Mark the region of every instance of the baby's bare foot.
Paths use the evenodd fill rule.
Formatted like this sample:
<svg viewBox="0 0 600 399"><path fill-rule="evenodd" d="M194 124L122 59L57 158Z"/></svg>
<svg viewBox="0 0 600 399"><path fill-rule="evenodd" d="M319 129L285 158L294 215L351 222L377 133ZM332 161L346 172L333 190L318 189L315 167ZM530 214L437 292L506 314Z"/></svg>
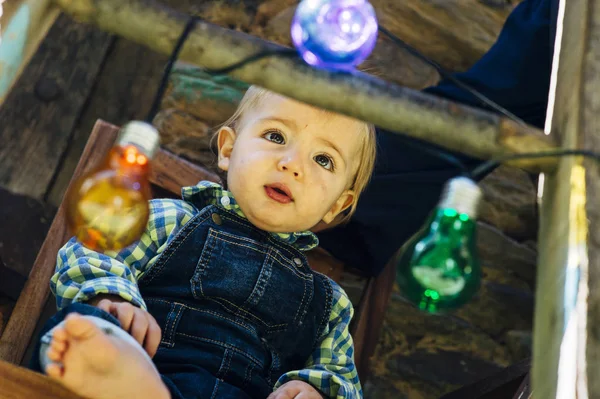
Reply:
<svg viewBox="0 0 600 399"><path fill-rule="evenodd" d="M103 399L126 398L130 399L163 398L171 398L152 362L142 349L136 347L129 341L116 336L108 335L88 317L70 313L62 327L53 330L51 343L47 355L51 361L61 363L63 366L53 363L47 366L46 371L48 375L79 395L92 399Z"/></svg>
<svg viewBox="0 0 600 399"><path fill-rule="evenodd" d="M60 328L55 329L53 334L51 343L47 353L48 358L53 362L62 363L64 354L68 346L67 333L66 335L65 329ZM51 366L56 367L61 368L56 364L51 364ZM54 370L55 372L59 370Z"/></svg>

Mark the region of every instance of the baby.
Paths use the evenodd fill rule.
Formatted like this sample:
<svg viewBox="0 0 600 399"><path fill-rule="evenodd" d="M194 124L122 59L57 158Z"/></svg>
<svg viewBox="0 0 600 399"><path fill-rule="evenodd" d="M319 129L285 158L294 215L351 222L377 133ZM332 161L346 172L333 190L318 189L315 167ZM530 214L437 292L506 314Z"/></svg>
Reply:
<svg viewBox="0 0 600 399"><path fill-rule="evenodd" d="M72 239L59 251L56 272L50 284L61 310L46 327L51 330L45 372L75 392L88 398L268 398L361 398L362 392L353 359L353 343L348 328L354 310L345 292L331 279L310 269L304 252L319 245L311 229L342 222L350 218L373 169L376 147L374 126L355 119L328 112L256 87L250 87L233 116L217 131L218 167L227 173L227 189L208 181L182 189L183 200L160 199L150 201L151 214L147 229L139 241L120 251L103 254L91 251ZM109 326L118 325L135 339L133 345L101 324L107 321Z"/></svg>

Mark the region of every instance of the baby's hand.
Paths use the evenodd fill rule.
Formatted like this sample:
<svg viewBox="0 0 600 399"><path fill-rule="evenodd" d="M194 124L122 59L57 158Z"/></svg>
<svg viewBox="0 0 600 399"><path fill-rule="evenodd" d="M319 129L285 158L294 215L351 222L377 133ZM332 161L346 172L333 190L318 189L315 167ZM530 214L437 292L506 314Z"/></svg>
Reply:
<svg viewBox="0 0 600 399"><path fill-rule="evenodd" d="M100 300L95 306L111 314L117 318L121 324L121 327L142 345L151 358L155 355L161 339L161 330L158 324L154 318L150 313L131 304L117 297L105 298Z"/></svg>
<svg viewBox="0 0 600 399"><path fill-rule="evenodd" d="M275 391L269 395L267 399L322 399L326 397L323 395L309 384L302 381L295 380L286 383L281 386Z"/></svg>

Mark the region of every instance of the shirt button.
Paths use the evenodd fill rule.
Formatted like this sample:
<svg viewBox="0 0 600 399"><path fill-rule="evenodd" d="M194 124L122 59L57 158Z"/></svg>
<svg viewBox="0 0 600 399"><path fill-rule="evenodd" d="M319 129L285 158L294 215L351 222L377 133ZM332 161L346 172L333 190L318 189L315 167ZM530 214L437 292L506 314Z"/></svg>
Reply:
<svg viewBox="0 0 600 399"><path fill-rule="evenodd" d="M293 261L295 264L299 266L302 265L302 260L299 258L294 258Z"/></svg>
<svg viewBox="0 0 600 399"><path fill-rule="evenodd" d="M229 197L227 196L223 196L225 197L221 197L220 201L221 205L225 207L229 206L231 202Z"/></svg>
<svg viewBox="0 0 600 399"><path fill-rule="evenodd" d="M219 214L213 213L211 217L213 221L216 225L221 225L222 223L222 219Z"/></svg>

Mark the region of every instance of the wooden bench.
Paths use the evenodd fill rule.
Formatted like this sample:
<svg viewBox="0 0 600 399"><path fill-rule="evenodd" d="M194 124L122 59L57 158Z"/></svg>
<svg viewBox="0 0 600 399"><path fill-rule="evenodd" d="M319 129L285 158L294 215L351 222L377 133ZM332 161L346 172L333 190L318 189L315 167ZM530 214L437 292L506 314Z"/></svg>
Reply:
<svg viewBox="0 0 600 399"><path fill-rule="evenodd" d="M44 306L49 296L49 281L54 272L57 251L72 236L66 227L64 200L56 214L49 231L20 294L0 340L0 360L21 365L37 325L46 320L40 320ZM307 254L312 268L325 274L339 282L344 274L352 274L355 278L367 280L355 304L356 311L351 330L355 343L355 358L360 377L364 380L368 374L369 357L373 354L378 338L386 306L391 293L394 277L394 270L391 264L376 278L366 278L344 269L344 265L323 251L316 250ZM157 192L164 194L179 195L182 186L194 185L201 180L218 181L218 177L208 170L161 149L156 155L152 164L151 181ZM84 150L71 181L72 182L104 158L114 143L119 128L100 120L96 124Z"/></svg>

